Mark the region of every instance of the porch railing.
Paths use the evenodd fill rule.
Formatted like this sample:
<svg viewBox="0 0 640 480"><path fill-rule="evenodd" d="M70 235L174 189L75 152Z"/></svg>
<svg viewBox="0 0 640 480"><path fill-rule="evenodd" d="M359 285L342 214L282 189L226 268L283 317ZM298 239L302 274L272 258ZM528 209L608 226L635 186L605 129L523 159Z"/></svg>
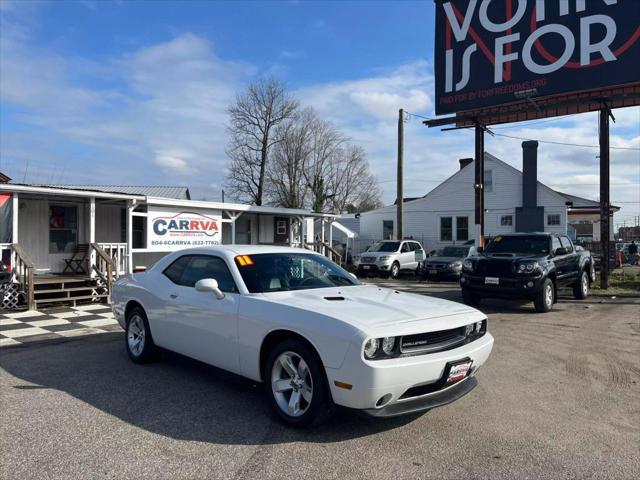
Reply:
<svg viewBox="0 0 640 480"><path fill-rule="evenodd" d="M317 241L314 243L305 243L304 248L310 249L315 251L319 253L333 261L339 265L342 265L342 254L325 242Z"/></svg>
<svg viewBox="0 0 640 480"><path fill-rule="evenodd" d="M107 289L108 299L108 303L111 303L112 288L114 277L114 260L101 246L96 243L92 243L91 246L95 253L95 263L92 268L96 274L104 283L105 288Z"/></svg>
<svg viewBox="0 0 640 480"><path fill-rule="evenodd" d="M116 278L127 273L127 264L128 260L127 251L127 243L105 243L101 242L96 244L113 260L114 270L114 274Z"/></svg>
<svg viewBox="0 0 640 480"><path fill-rule="evenodd" d="M36 308L34 292L34 264L19 244L15 243L11 245L12 257L11 262L13 278L14 281L20 284L26 295L26 302L29 310L33 310Z"/></svg>

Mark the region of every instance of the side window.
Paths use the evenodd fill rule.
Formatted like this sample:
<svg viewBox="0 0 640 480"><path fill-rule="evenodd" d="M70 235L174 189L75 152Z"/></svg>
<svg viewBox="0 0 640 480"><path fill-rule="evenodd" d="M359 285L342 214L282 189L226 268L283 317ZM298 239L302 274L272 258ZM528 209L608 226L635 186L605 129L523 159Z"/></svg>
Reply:
<svg viewBox="0 0 640 480"><path fill-rule="evenodd" d="M568 253L572 253L573 251L573 246L571 242L568 237L564 236L560 237L561 246L568 250L567 251Z"/></svg>
<svg viewBox="0 0 640 480"><path fill-rule="evenodd" d="M181 285L190 287L194 287L196 282L205 278L212 278L217 280L220 289L224 292L236 292L237 288L225 261L221 258L207 255L193 255L189 264L183 273L181 280Z"/></svg>
<svg viewBox="0 0 640 480"><path fill-rule="evenodd" d="M406 253L410 251L409 244L410 243L406 242L402 244L401 251L402 253Z"/></svg>
<svg viewBox="0 0 640 480"><path fill-rule="evenodd" d="M552 238L552 251L554 254L556 250L562 246L558 238L554 236Z"/></svg>
<svg viewBox="0 0 640 480"><path fill-rule="evenodd" d="M184 272L192 257L187 255L181 257L176 260L168 267L163 272L166 277L174 283L181 285L181 279Z"/></svg>
<svg viewBox="0 0 640 480"><path fill-rule="evenodd" d="M415 251L419 251L423 249L422 248L419 243L413 242L413 248L414 246L413 250Z"/></svg>

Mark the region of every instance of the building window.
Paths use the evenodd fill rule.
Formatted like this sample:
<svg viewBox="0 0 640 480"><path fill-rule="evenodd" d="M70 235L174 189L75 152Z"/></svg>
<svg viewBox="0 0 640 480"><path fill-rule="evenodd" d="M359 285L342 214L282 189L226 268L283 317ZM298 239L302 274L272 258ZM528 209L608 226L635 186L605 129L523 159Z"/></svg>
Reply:
<svg viewBox="0 0 640 480"><path fill-rule="evenodd" d="M500 226L503 227L508 227L513 226L513 216L511 215L504 215L506 216L501 216L500 221Z"/></svg>
<svg viewBox="0 0 640 480"><path fill-rule="evenodd" d="M484 190L487 194L493 192L493 185L492 170L484 170Z"/></svg>
<svg viewBox="0 0 640 480"><path fill-rule="evenodd" d="M393 220L383 220L383 239L387 240L388 239L392 239L393 237Z"/></svg>
<svg viewBox="0 0 640 480"><path fill-rule="evenodd" d="M440 241L452 241L452 217L440 217Z"/></svg>
<svg viewBox="0 0 640 480"><path fill-rule="evenodd" d="M456 217L456 241L467 241L469 234L469 226L468 217Z"/></svg>
<svg viewBox="0 0 640 480"><path fill-rule="evenodd" d="M55 254L60 253L72 253L75 251L78 239L77 206L52 206L49 207L49 253Z"/></svg>
<svg viewBox="0 0 640 480"><path fill-rule="evenodd" d="M560 214L551 214L547 215L547 225L550 226L559 226L561 223L561 218Z"/></svg>

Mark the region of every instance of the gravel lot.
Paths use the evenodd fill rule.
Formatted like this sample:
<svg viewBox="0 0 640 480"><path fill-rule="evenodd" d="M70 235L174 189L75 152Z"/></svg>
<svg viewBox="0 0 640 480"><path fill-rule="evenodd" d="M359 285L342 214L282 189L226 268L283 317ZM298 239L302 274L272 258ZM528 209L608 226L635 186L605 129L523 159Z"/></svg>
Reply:
<svg viewBox="0 0 640 480"><path fill-rule="evenodd" d="M318 478L406 479L527 478L635 478L640 468L640 299L575 301L564 298L549 315L534 314L531 306L499 301L486 302L480 307L490 315L490 328L496 340L492 358L479 374L480 387L458 402L417 417L386 421L365 419L341 410L329 423L313 431L295 431L272 420L260 386L173 354L166 353L158 363L138 367L127 360L121 333L110 333L59 343L10 348L0 351L0 477L5 478L154 478L245 478L249 479ZM460 294L453 284L429 286L399 281L398 287L458 300Z"/></svg>

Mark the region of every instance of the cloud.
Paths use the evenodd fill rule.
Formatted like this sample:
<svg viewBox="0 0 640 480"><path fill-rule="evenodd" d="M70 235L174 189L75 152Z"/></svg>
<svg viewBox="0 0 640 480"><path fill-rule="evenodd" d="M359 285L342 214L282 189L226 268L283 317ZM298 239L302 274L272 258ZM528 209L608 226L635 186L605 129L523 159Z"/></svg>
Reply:
<svg viewBox="0 0 640 480"><path fill-rule="evenodd" d="M184 174L189 172L192 170L184 159L175 156L163 154L158 154L154 160L155 164L162 168L163 171L167 174Z"/></svg>

